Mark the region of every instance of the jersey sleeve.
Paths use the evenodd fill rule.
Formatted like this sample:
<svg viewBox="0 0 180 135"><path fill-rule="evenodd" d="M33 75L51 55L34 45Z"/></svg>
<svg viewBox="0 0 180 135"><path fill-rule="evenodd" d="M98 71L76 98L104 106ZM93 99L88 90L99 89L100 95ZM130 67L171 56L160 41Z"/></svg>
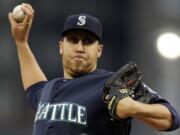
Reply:
<svg viewBox="0 0 180 135"><path fill-rule="evenodd" d="M166 99L162 97L156 92L150 88L146 85L144 84L149 90L151 92L154 94L158 95L154 97L157 97L155 98L150 102L153 104L155 103L164 105L165 106L168 108L172 115L173 121L172 126L168 129L164 131L170 131L175 130L180 127L180 117L178 113L174 108Z"/></svg>
<svg viewBox="0 0 180 135"><path fill-rule="evenodd" d="M47 81L43 81L36 83L27 88L26 93L27 98L30 103L35 111L36 110L37 110L38 103L39 103L43 87L46 85Z"/></svg>

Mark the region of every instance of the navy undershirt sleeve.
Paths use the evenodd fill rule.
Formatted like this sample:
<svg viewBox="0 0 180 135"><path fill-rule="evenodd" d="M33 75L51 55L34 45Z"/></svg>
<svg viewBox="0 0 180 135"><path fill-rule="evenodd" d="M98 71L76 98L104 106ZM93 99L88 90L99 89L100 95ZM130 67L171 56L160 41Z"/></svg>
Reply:
<svg viewBox="0 0 180 135"><path fill-rule="evenodd" d="M37 83L36 83L27 88L26 93L27 98L31 105L32 105L33 109L37 110L37 108L40 98L42 89L45 85L47 82L48 81L42 81Z"/></svg>

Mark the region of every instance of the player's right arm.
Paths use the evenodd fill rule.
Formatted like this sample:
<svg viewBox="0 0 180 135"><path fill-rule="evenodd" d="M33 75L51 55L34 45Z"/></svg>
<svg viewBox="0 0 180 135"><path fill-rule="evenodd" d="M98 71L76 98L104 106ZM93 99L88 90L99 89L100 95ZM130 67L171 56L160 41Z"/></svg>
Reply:
<svg viewBox="0 0 180 135"><path fill-rule="evenodd" d="M47 81L47 79L36 60L29 46L28 42L29 32L32 24L34 13L34 11L30 4L22 4L23 8L24 11L26 15L25 20L21 23L17 23L14 19L12 13L8 13L10 14L8 15L11 26L11 31L16 44L18 54L20 65L21 73L24 89L27 90L27 88L34 84L38 82L45 81Z"/></svg>

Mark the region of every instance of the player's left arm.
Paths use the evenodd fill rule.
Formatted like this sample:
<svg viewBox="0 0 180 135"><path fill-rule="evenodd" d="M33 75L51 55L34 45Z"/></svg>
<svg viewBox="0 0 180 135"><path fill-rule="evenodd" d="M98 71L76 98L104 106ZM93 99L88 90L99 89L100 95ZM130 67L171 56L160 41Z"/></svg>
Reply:
<svg viewBox="0 0 180 135"><path fill-rule="evenodd" d="M156 129L161 131L168 130L173 126L173 119L172 114L169 109L165 106L161 104L147 104L136 101L129 97L127 97L123 99L119 101L119 102L116 109L116 113L120 118L124 118L131 117L136 118L146 123L152 127Z"/></svg>

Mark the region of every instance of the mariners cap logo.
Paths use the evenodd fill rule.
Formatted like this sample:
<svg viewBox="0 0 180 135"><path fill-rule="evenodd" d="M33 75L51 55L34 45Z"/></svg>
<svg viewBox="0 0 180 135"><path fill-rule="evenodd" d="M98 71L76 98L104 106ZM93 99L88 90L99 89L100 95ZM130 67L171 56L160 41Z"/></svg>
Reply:
<svg viewBox="0 0 180 135"><path fill-rule="evenodd" d="M82 26L86 24L86 16L82 15L78 17L78 20L77 25Z"/></svg>

